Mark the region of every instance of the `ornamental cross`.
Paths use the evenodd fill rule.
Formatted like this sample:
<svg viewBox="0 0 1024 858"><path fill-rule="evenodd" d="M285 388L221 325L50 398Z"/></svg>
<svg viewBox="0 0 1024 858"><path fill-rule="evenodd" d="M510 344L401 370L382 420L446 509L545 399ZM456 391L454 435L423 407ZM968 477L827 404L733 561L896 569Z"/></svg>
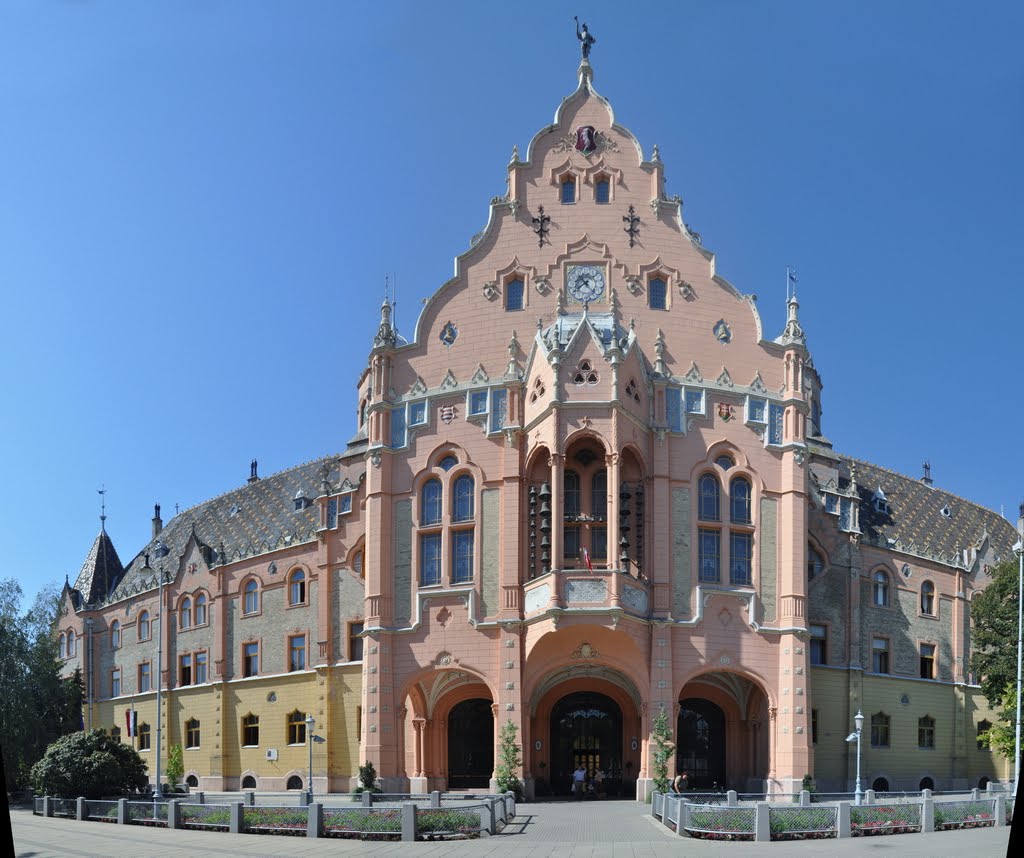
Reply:
<svg viewBox="0 0 1024 858"><path fill-rule="evenodd" d="M640 222L640 217L635 213L634 205L629 205L628 214L622 218L627 225L624 231L629 235L629 245L631 248L635 246L637 236L639 235Z"/></svg>
<svg viewBox="0 0 1024 858"><path fill-rule="evenodd" d="M543 206L539 206L538 212L538 216L532 218L535 233L538 235L538 246L542 248L547 237L549 230L550 217L544 214L544 210Z"/></svg>

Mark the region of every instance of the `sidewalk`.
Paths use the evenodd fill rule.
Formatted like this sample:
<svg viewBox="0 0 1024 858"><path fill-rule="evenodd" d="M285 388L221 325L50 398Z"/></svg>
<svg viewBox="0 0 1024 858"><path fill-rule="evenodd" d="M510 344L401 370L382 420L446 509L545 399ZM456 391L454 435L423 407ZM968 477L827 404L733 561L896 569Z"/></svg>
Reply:
<svg viewBox="0 0 1024 858"><path fill-rule="evenodd" d="M1006 854L1009 828L777 843L706 842L677 836L650 816L650 807L628 801L519 804L517 819L500 835L472 841L427 842L411 844L279 836L240 835L212 832L180 831L36 817L27 809L10 809L16 855L25 858L100 856L107 858L139 858L145 856L307 856L349 854L446 856L451 854L523 858L677 858L681 856L772 856L776 858L799 856L852 856L887 852L903 858L949 858L1002 856Z"/></svg>

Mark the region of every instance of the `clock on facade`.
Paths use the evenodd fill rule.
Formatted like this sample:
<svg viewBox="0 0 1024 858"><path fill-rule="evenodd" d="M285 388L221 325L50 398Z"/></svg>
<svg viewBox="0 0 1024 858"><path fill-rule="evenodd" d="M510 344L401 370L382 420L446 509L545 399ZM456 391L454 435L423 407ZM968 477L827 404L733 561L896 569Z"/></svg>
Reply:
<svg viewBox="0 0 1024 858"><path fill-rule="evenodd" d="M591 265L576 265L568 267L566 281L568 294L574 300L581 303L590 303L600 299L604 296L605 284L605 275L602 267Z"/></svg>

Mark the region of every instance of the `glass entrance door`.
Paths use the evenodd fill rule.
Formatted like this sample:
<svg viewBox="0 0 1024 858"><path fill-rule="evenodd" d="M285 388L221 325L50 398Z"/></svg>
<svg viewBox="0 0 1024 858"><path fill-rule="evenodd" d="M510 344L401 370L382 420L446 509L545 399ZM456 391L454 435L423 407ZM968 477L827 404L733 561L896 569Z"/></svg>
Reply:
<svg viewBox="0 0 1024 858"><path fill-rule="evenodd" d="M579 765L584 765L589 780L600 770L603 774L603 788L608 795L617 795L621 788L623 747L621 709L612 699L602 694L590 692L578 692L566 696L555 705L551 715L552 771L551 789L554 795L570 795L573 773Z"/></svg>
<svg viewBox="0 0 1024 858"><path fill-rule="evenodd" d="M715 704L699 698L690 698L681 701L677 729L678 746L677 761L678 772L687 771L689 789L708 790L716 783L727 789L725 766L726 752L725 717L723 711Z"/></svg>
<svg viewBox="0 0 1024 858"><path fill-rule="evenodd" d="M478 698L464 701L453 707L448 720L448 789L487 789L494 769L494 726L492 704L488 699Z"/></svg>

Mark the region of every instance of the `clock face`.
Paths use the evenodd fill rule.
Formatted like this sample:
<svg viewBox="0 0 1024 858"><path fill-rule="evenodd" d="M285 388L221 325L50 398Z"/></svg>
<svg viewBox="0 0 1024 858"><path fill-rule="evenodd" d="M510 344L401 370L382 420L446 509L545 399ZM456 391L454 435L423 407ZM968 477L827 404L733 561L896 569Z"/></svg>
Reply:
<svg viewBox="0 0 1024 858"><path fill-rule="evenodd" d="M605 275L602 267L591 265L576 265L567 268L567 290L572 299L581 303L589 303L599 300L604 296L605 286Z"/></svg>

